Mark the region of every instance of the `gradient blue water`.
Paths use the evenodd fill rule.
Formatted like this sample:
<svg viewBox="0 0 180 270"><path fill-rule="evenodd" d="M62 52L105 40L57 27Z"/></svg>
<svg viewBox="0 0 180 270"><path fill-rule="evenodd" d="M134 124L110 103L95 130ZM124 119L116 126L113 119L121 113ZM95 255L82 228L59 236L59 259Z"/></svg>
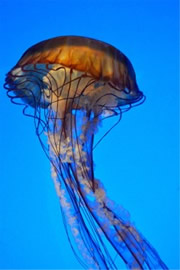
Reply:
<svg viewBox="0 0 180 270"><path fill-rule="evenodd" d="M1 55L0 68L1 72L0 117L1 128L0 139L0 268L44 268L75 269L80 268L73 255L68 243L62 223L58 202L50 175L50 166L36 138L32 119L27 118L22 115L22 108L11 104L2 87L4 75L14 65L25 50L32 45L42 40L61 35L80 35L96 38L114 45L126 54L132 62L135 68L140 89L146 94L148 100L141 106L133 109L124 115L120 124L103 140L94 153L97 177L103 181L109 196L130 211L132 220L143 234L157 250L170 269L179 269L178 260L178 153L178 5L176 0L162 1L158 0L120 1L93 1L46 1L18 1L2 0L0 4L1 39L0 48ZM106 131L112 123L108 121L104 126L99 135Z"/></svg>

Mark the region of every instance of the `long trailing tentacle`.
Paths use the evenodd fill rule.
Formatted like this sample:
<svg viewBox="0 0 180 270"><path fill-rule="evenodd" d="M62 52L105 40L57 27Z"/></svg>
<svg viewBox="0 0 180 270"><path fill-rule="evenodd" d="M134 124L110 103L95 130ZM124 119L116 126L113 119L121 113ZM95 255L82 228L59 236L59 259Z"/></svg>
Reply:
<svg viewBox="0 0 180 270"><path fill-rule="evenodd" d="M25 68L16 70L11 74L8 75L5 87L8 91L8 94L15 103L19 97L23 102L34 108L34 114L27 111L28 107L26 106L24 112L27 115L31 115L34 119L37 134L42 146L52 165L52 175L60 201L63 219L70 244L75 254L82 265L86 268L91 267L97 269L118 269L106 245L108 241L117 253L122 259L128 268L133 269L167 269L167 267L162 261L157 253L146 240L137 230L124 213L124 209L116 207L112 201L108 199L102 184L94 176L93 152L94 136L99 125L103 118L118 115L120 121L122 112L127 110L133 106L129 101L130 97L126 89L119 89L101 81L95 81L90 75L79 72L75 72L71 69L67 69L59 65L44 65L30 65ZM84 259L83 261L81 256L75 249L74 244L77 245ZM141 95L135 101L140 103L143 100ZM73 241L71 234L75 237ZM70 226L66 226L68 222Z"/></svg>

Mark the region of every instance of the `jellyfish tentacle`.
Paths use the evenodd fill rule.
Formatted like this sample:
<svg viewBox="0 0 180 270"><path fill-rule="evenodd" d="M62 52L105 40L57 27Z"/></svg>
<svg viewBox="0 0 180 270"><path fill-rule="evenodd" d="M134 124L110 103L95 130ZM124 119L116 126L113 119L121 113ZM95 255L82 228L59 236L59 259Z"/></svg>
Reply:
<svg viewBox="0 0 180 270"><path fill-rule="evenodd" d="M123 213L123 209L117 211L110 200L109 200L101 183L94 176L93 152L94 136L101 122L103 117L120 114L120 119L122 112L129 110L134 102L141 103L143 95L140 91L129 92L125 87L118 87L108 81L95 78L90 74L70 68L64 66L60 64L28 64L21 68L16 66L8 75L5 86L11 96L12 100L20 99L26 104L35 109L32 115L25 111L23 112L34 117L36 132L42 146L52 165L52 175L59 198L64 219L70 226L70 230L65 226L69 241L75 254L84 267L88 265L97 269L118 269L113 259L111 252L106 247L106 243L109 242L117 253L122 259L129 269L168 269L162 261L157 253L131 223ZM75 252L74 245L76 243L86 262ZM48 148L46 145L44 132L48 139ZM72 241L69 236L70 232L76 240Z"/></svg>
<svg viewBox="0 0 180 270"><path fill-rule="evenodd" d="M106 203L107 198L106 198L103 190L97 187L94 191L93 187L91 190L95 198L96 202L94 208L88 200L88 195L86 191L89 181L93 181L90 179L88 179L87 183L84 184L85 188L80 184L80 192L85 202L87 207L95 219L97 223L98 223L108 239L114 247L121 257L123 257L124 262L132 269L159 269L160 267L163 269L168 269L163 262L162 262L157 253L152 254L152 249L148 243L129 222L127 224L119 217L114 213L114 211L107 206ZM113 240L112 234L109 228L113 226L116 233L116 237L120 236L121 240L119 244ZM122 241L126 246L128 252L127 256L121 246ZM108 229L104 228L103 222L109 221ZM92 144L87 141L86 140L86 144L91 146L92 148ZM156 258L156 262L151 261L153 257ZM96 214L98 206L100 208L98 214ZM92 149L86 152L87 153L92 153ZM102 215L102 220L98 217ZM86 137L90 138L90 134ZM90 165L86 163L88 168ZM83 168L80 170L82 171L85 169ZM80 173L76 171L77 175ZM79 124L79 118L78 120L78 126ZM81 158L84 156L81 154ZM100 194L97 193L100 191ZM77 137L77 141L79 140ZM83 163L81 160L81 164Z"/></svg>
<svg viewBox="0 0 180 270"><path fill-rule="evenodd" d="M71 169L74 173L73 174L78 178L77 183L80 195L83 199L87 207L92 214L98 224L101 222L97 219L92 212L92 208L89 207L89 203L86 198L90 190L96 193L97 190L95 190L94 185L88 185L94 182L93 176L88 174L89 168L93 167L92 162L92 157L90 158L91 162L88 162L88 154L92 156L92 148L93 142L92 144L93 136L88 132L92 130L89 126L91 122L89 118L83 116L83 121L77 117L76 124L79 128L83 130L83 136L87 139L83 140L83 146L81 142L80 144L79 136L77 136L77 133L73 134L73 130L75 130L74 123L72 127L72 117L70 117L71 121L71 125L70 130L72 146L77 151L73 153L73 159L75 162L75 164L71 163ZM122 242L126 243L126 245L133 259L131 263L129 257L126 261L125 257L123 258L126 263L127 261L130 268L135 267L140 269L144 269L143 266L146 259L145 253L142 249L139 243L140 239L142 244L144 240L142 240L138 232L131 226L127 226L122 223L117 217L114 221L119 222L119 229L117 224L113 224L112 219L111 221L117 233L121 238ZM104 201L103 202L104 206L100 209L100 212L105 212L101 210L105 209L107 213L103 213L106 219L109 219L109 215L113 213L113 211L109 209L106 205ZM112 237L107 237L107 230L104 230L106 236L111 242L116 249L117 247L117 243L113 244ZM82 179L85 175L86 179L83 183L81 179ZM122 251L120 252L118 251L122 257ZM91 124L96 127L95 123ZM68 122L66 119L66 126ZM85 152L87 155L83 156ZM98 119L94 118L93 121ZM85 123L82 122L86 119ZM86 152L82 149L85 148ZM85 164L85 167L82 165ZM90 170L93 171L93 168ZM85 125L85 129L83 128ZM85 187L84 189L83 184ZM137 257L136 252L138 255ZM98 200L98 198L95 199Z"/></svg>
<svg viewBox="0 0 180 270"><path fill-rule="evenodd" d="M61 172L61 177L64 181L67 191L68 189L68 194L73 194L72 198L73 200L72 206L78 211L77 207L75 207L77 204L77 195L74 194L74 189L79 195L79 178L78 180L73 171L77 171L79 167L79 160L80 156L76 155L78 154L72 151L74 146L77 150L79 146L76 144L73 145L74 138L72 132L71 133L73 122L73 115L67 113L65 119L62 119L61 130L53 130L52 135L50 131L49 135L50 141L50 145L55 156L52 160L57 159L57 163L53 164L57 169L57 171ZM106 262L108 261L107 256L103 255L99 247L97 242L94 242L93 238L90 233L86 225L83 220L82 215L78 214L78 224L83 224L83 232L81 233L86 240L82 240L86 248L87 248L86 244L87 240L93 247L94 252L97 258L94 258L94 260L98 269L110 269ZM77 229L73 230L76 232L76 237L82 229ZM69 160L69 156L70 157L77 162L71 164L71 160ZM67 184L66 178L71 179ZM89 252L93 258L90 247ZM68 113L69 109L70 108L66 108ZM82 243L78 238L78 241L82 244ZM115 266L111 269L116 269ZM65 150L65 156L63 155ZM58 126L57 124L53 127ZM88 257L87 254L84 256ZM57 121L59 121L56 116ZM60 138L59 136L60 133ZM57 134L57 139L56 137Z"/></svg>
<svg viewBox="0 0 180 270"><path fill-rule="evenodd" d="M109 216L108 215L110 212L111 211L104 213L103 209L107 210L107 208L103 200L103 205L102 207L98 205L98 201L102 204L101 198L98 198L97 191L99 190L96 187L95 194L92 195L95 195L96 202L95 203L95 207L91 206L90 208L87 198L87 196L86 191L88 187L88 181L83 184L85 184L85 188L80 186L80 189L81 195L83 198L89 210L92 214L98 224L99 224L102 230L103 227L103 231L108 239L113 245L121 256L123 256L121 250L121 254L117 248L117 242L115 245L113 242L113 237L110 237L110 232L108 232L109 228L113 223L107 224L107 228L104 228L104 222L108 223ZM95 211L97 211L97 209L99 206L98 213L99 214L97 215L95 215ZM102 219L100 218L98 218L98 215L101 216L102 216ZM129 261L127 260L124 258L123 258L125 262ZM91 187L91 191L93 192L93 190ZM84 170L82 167L82 171ZM77 172L75 173L80 173L78 172ZM92 180L90 179L89 179L87 180ZM87 151L87 148L86 149ZM102 190L101 191L102 193ZM122 240L123 242L123 239Z"/></svg>
<svg viewBox="0 0 180 270"><path fill-rule="evenodd" d="M109 235L108 229L104 229L102 224L94 215L92 211L94 211L93 207L91 206L90 208L88 200L85 198L87 197L89 192L93 192L97 193L98 189L98 188L94 189L94 185L90 185L94 180L89 174L89 167L92 167L92 165L88 163L87 155L84 155L84 153L92 153L92 146L93 136L90 136L89 131L91 130L89 126L89 118L84 117L83 115L82 126L83 134L86 139L82 141L85 146L86 152L83 151L82 143L80 143L79 136L76 135L76 137L74 140L74 135L71 130L75 130L72 126L72 118L74 119L75 118L70 115L70 122L69 120L68 122L66 118L66 123L65 125L66 129L65 134L69 134L67 131L71 131L70 133L71 138L72 146L77 151L72 154L70 154L75 162L70 164L71 170L76 177L75 176L76 185L72 187L77 186L79 194L85 203L87 207L100 226L103 230L105 234L108 239L114 246L120 255L123 256L121 250L121 254L117 248L117 243L113 244L112 237L107 236ZM109 219L108 214L110 215L111 211L106 207L104 202L103 201L104 206L100 209L99 210L101 215L105 216L105 219ZM80 119L78 118L76 125L80 126ZM66 126L69 121L70 123L71 127L70 129ZM107 209L106 214L102 213L102 209ZM122 234L119 233L123 242L124 241L125 243L125 239L123 239ZM129 259L123 258L126 263L130 260ZM138 262L138 258L137 260L138 266L142 265ZM116 232L119 232L119 229L116 228ZM135 254L132 253L134 257L132 258L136 258ZM83 177L87 178L83 181L82 182ZM85 131L83 127L83 126L86 126ZM84 123L84 119L86 119L86 122ZM87 164L84 167L83 164ZM99 200L97 196L96 200ZM124 233L126 237L126 235L128 233ZM139 269L143 269L142 267L140 268L139 266ZM125 244L128 246L128 243ZM71 179L72 181L72 177L71 175ZM91 160L92 158L88 159ZM116 221L118 220L117 218Z"/></svg>

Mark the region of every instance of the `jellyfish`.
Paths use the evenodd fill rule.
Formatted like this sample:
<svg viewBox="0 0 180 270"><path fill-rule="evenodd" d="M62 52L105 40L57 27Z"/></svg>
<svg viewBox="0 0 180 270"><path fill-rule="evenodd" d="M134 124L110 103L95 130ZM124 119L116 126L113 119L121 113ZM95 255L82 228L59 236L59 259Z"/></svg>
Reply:
<svg viewBox="0 0 180 270"><path fill-rule="evenodd" d="M59 199L62 216L68 240L75 255L85 269L119 269L115 259L112 254L111 249L115 251L128 269L168 269L161 259L156 251L137 229L128 216L124 208L116 205L113 201L109 199L101 181L94 176L93 150L101 140L95 146L94 141L95 135L103 120L110 117L117 116L118 120L116 124L121 120L122 113L144 102L145 97L138 87L135 72L129 59L120 51L114 47L104 42L89 38L74 36L64 36L43 41L29 48L7 75L4 86L8 95L13 103L23 105L23 114L34 119L35 130L41 145L51 164L51 173Z"/></svg>

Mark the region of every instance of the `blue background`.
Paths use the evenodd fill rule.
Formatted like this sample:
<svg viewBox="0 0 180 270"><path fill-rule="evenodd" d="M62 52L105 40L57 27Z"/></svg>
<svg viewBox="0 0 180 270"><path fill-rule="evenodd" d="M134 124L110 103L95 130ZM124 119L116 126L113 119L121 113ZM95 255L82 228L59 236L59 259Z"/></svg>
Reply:
<svg viewBox="0 0 180 270"><path fill-rule="evenodd" d="M79 35L96 38L112 44L126 54L133 64L136 71L139 86L147 98L145 103L124 114L121 122L101 143L94 152L94 156L96 167L96 176L102 180L110 198L122 205L131 213L131 218L138 228L157 250L170 269L179 269L178 260L178 196L179 192L178 185L178 2L174 0L148 0L126 1L119 0L53 1L41 0L25 1L18 1L0 0L0 17L1 37L0 50L1 54L0 69L1 73L0 116L1 129L0 134L0 268L43 268L76 269L81 267L76 261L68 243L62 223L58 199L50 175L50 165L43 152L36 136L32 119L27 118L22 115L22 107L11 104L2 86L5 75L16 63L24 51L33 44L45 39L62 35ZM101 136L116 120L106 121L98 136Z"/></svg>

